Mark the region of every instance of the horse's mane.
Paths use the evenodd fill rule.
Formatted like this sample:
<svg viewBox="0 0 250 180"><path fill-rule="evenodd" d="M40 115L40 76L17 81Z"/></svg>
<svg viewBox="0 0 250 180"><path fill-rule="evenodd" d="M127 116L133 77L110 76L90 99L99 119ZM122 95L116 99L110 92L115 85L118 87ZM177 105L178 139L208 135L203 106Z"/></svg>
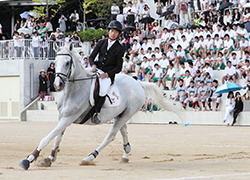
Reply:
<svg viewBox="0 0 250 180"><path fill-rule="evenodd" d="M79 65L84 73L88 76L94 76L95 74L96 73L92 72L92 68L84 68L81 64L80 58L81 58L79 54L76 50L76 49L73 48L73 49L71 52L68 47L64 46L62 47L60 47L59 51L56 53L65 53L69 54L78 61L79 64L76 65Z"/></svg>

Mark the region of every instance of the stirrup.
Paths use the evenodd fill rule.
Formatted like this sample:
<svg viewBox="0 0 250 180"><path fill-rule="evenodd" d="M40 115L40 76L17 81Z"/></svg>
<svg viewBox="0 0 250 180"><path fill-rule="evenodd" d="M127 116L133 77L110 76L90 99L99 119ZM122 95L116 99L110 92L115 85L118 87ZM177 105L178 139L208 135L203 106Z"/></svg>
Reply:
<svg viewBox="0 0 250 180"><path fill-rule="evenodd" d="M100 124L101 122L98 117L98 113L95 113L92 118L91 121L92 119L92 123L96 124Z"/></svg>

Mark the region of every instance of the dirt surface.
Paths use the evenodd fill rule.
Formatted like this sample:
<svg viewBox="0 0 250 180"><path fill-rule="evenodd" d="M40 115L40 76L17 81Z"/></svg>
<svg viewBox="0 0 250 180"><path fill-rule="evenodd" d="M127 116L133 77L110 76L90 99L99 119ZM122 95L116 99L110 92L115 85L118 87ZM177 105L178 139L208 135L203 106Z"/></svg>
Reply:
<svg viewBox="0 0 250 180"><path fill-rule="evenodd" d="M111 127L109 124L96 126L84 125L72 125L67 129L60 146L61 151L58 155L57 161L48 168L41 168L37 166L38 162L49 155L52 145L52 141L41 153L37 161L33 163L28 171L22 170L17 164L24 159L37 147L41 139L45 136L55 127L56 123L16 122L0 122L0 179L9 180L54 180L61 179L74 180L82 179L113 180L135 180L139 179L144 180L152 180L156 179L167 180L206 179L232 180L239 179L250 179L250 127L222 127L200 126L190 126L186 127L179 125L128 125L128 133L132 150L130 154L130 161L126 164L120 164L119 161L123 154L122 137L119 133L114 141L102 151L95 161L96 165L90 166L79 166L80 161L99 146Z"/></svg>

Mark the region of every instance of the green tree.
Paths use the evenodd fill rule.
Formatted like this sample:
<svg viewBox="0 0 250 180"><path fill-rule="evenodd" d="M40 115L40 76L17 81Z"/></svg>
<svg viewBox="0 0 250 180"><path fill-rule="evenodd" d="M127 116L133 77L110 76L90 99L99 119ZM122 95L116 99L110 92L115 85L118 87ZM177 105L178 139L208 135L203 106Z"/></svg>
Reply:
<svg viewBox="0 0 250 180"><path fill-rule="evenodd" d="M42 18L49 17L49 12L50 10L54 13L50 16L53 18L54 18L56 14L62 11L65 3L67 1L65 0L33 0L31 1L39 3L42 5L40 6L34 6L34 9L31 11L34 12L40 15Z"/></svg>
<svg viewBox="0 0 250 180"><path fill-rule="evenodd" d="M86 25L85 27L86 24L86 15L91 12L94 12L90 9L91 10L88 10L90 6L91 7L92 4L95 4L99 1L97 0L84 0L82 4L82 8L80 5L80 7L83 12L83 16L84 30L82 31L86 31L85 30Z"/></svg>

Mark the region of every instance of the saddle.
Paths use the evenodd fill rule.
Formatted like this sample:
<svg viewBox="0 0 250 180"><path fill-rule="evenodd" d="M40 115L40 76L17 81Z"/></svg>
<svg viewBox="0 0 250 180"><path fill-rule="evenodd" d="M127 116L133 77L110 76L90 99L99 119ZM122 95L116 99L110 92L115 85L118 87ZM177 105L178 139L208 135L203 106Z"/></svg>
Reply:
<svg viewBox="0 0 250 180"><path fill-rule="evenodd" d="M120 105L120 94L119 90L116 85L115 83L111 86L110 87L106 96L106 100L103 106L103 108L116 107ZM98 102L99 95L100 89L100 85L98 76L92 83L90 90L90 102L91 106L95 106L96 102Z"/></svg>
<svg viewBox="0 0 250 180"><path fill-rule="evenodd" d="M99 97L100 87L99 79L97 76L95 80L93 80L90 90L90 104L92 107L88 113L79 124L83 124L84 123L93 116L95 112L94 107L95 109L95 105L98 101L100 96ZM108 94L106 95L106 99L104 104L102 108L108 108L115 107L119 106L121 101L120 97L120 93L119 90L115 84L115 83L111 86L110 87L108 91Z"/></svg>

